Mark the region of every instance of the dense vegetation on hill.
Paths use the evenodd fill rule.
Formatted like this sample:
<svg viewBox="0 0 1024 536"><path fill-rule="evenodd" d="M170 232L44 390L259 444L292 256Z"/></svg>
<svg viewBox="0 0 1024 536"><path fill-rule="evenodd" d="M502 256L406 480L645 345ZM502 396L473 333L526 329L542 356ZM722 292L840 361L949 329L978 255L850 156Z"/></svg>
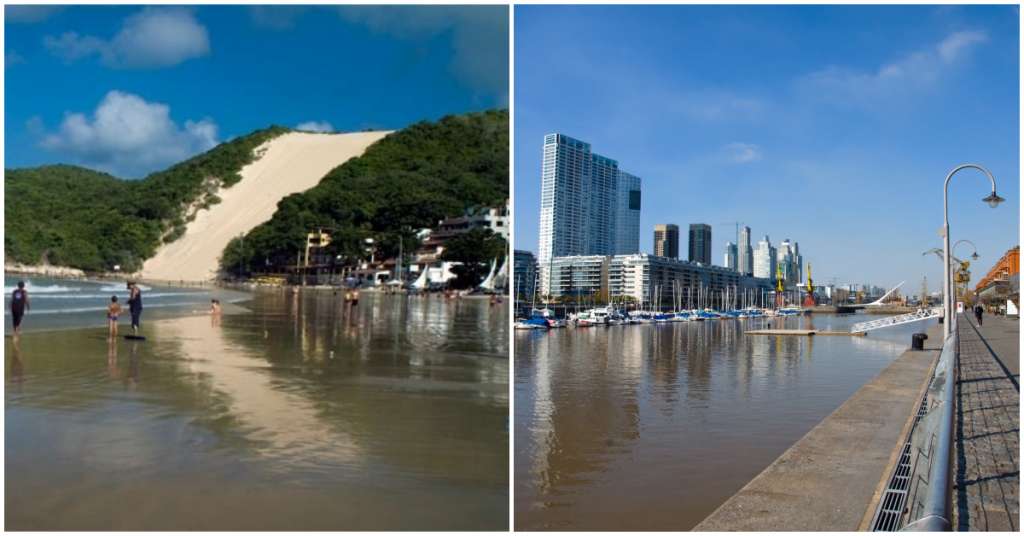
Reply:
<svg viewBox="0 0 1024 536"><path fill-rule="evenodd" d="M467 208L503 204L508 196L509 174L509 143L508 112L503 110L446 117L435 123L420 122L390 135L368 148L364 154L335 168L313 189L283 198L271 220L255 228L241 240L236 239L226 247L220 262L226 271L235 272L246 267L254 271L273 270L295 262L297 252L304 251L306 234L320 226L332 234L332 242L324 252L352 260L365 255L365 238L373 238L378 255L389 257L396 254L401 240L406 254L411 254L417 243L415 233L418 229L435 225L442 218L462 213Z"/></svg>
<svg viewBox="0 0 1024 536"><path fill-rule="evenodd" d="M253 150L265 141L289 130L274 126L221 144L207 152L137 181L128 181L76 166L57 165L34 168L5 170L5 252L8 260L30 264L44 262L91 271L107 271L119 264L124 271L135 271L164 242L169 242L184 234L186 220L193 216L197 208L207 207L220 201L215 193L220 185L229 186L240 180L239 170L254 159Z"/></svg>

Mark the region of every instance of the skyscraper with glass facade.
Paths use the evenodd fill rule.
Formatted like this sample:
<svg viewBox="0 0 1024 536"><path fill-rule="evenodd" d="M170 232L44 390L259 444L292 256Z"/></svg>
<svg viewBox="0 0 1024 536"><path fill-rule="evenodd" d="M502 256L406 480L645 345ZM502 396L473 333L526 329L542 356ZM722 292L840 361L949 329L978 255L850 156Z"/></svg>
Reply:
<svg viewBox="0 0 1024 536"><path fill-rule="evenodd" d="M592 152L590 144L564 135L555 133L544 136L542 175L539 252L538 259L542 292L548 291L546 268L553 258L565 256L630 254L639 252L639 217L641 206L641 179L619 169L617 161Z"/></svg>
<svg viewBox="0 0 1024 536"><path fill-rule="evenodd" d="M744 275L753 275L753 268L754 264L753 257L753 251L750 238L751 229L747 226L743 226L740 231L738 249L737 268L740 273Z"/></svg>
<svg viewBox="0 0 1024 536"><path fill-rule="evenodd" d="M689 226L689 253L688 260L706 265L711 265L711 257L712 245L711 247L712 233L711 226L706 224L696 223Z"/></svg>

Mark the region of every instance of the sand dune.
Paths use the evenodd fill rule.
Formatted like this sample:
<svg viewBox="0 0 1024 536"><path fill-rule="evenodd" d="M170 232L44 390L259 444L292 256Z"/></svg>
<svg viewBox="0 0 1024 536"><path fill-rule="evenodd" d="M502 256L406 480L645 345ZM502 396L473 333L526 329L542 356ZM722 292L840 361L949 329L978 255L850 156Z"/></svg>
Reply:
<svg viewBox="0 0 1024 536"><path fill-rule="evenodd" d="M321 134L293 132L280 136L255 149L262 157L241 169L242 181L217 193L223 201L207 210L201 210L181 238L160 248L155 256L145 262L139 277L150 280L179 281L205 281L217 276L219 257L229 241L271 218L279 201L288 195L307 190L316 185L332 169L352 158L361 155L369 145L385 136L390 132L367 132L347 134Z"/></svg>

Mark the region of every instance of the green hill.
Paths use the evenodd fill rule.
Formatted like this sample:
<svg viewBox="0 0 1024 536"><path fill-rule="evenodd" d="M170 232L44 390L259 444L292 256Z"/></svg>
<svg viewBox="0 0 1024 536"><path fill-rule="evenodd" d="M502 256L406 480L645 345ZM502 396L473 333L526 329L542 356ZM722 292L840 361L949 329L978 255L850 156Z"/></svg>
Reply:
<svg viewBox="0 0 1024 536"><path fill-rule="evenodd" d="M236 271L240 265L262 270L294 264L297 252L304 251L306 234L317 227L330 228L333 239L326 253L356 258L362 254L363 240L371 237L376 240L378 254L389 256L396 254L400 236L408 254L415 245L415 230L435 225L443 217L459 214L469 207L503 204L509 195L509 142L508 111L501 110L446 117L435 123L418 123L390 135L368 148L364 154L335 168L315 188L283 198L271 220L255 228L240 242L237 238L223 251L222 266L229 271Z"/></svg>
<svg viewBox="0 0 1024 536"><path fill-rule="evenodd" d="M219 201L215 193L219 186L231 186L240 179L239 170L254 159L253 150L267 140L287 132L286 128L274 126L221 144L207 152L136 181L121 180L110 175L75 166L56 165L5 171L5 253L8 260L30 264L44 262L91 271L107 271L119 264L123 270L132 271L141 267L144 260L153 255L162 241L171 241L183 233L186 220L196 209Z"/></svg>

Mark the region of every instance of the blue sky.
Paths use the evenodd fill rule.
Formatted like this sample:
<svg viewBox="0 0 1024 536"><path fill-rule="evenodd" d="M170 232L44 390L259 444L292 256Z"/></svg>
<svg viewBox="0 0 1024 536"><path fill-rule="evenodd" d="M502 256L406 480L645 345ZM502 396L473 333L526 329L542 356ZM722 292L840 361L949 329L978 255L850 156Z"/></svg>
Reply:
<svg viewBox="0 0 1024 536"><path fill-rule="evenodd" d="M797 240L817 282L893 284L905 279L909 292L918 293L925 274L933 291L941 285L941 261L921 252L942 245L938 232L942 224L942 183L949 170L963 162L977 162L991 169L1005 202L996 211L979 202L991 189L985 176L971 171L960 172L950 184L951 238L973 240L981 257L972 270L977 281L1008 248L1019 244L1019 14L1017 6L517 6L515 12L515 247L537 251L542 136L557 131L590 142L594 151L619 161L620 168L642 177L641 251L652 252L652 230L655 223L707 223L713 226L713 262L721 265L725 242L735 240L735 220L751 226L753 244L767 233L775 246L785 238ZM962 257L971 253L966 243L955 250Z"/></svg>
<svg viewBox="0 0 1024 536"><path fill-rule="evenodd" d="M508 105L508 8L504 6L339 7L207 6L196 7L86 6L70 7L7 7L5 17L6 168L62 162L85 165L128 178L139 177L209 148L219 142L274 124L336 130L397 129L420 120Z"/></svg>

